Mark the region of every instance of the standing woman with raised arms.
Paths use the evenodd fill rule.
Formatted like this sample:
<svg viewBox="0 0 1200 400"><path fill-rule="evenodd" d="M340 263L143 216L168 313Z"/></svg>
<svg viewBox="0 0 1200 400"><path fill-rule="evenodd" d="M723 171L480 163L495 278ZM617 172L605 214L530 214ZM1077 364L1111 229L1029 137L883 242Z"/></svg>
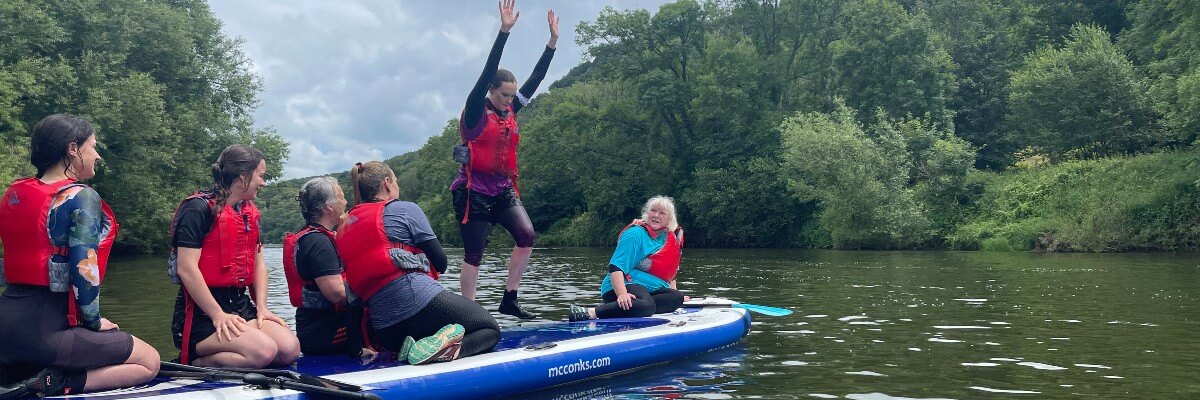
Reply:
<svg viewBox="0 0 1200 400"><path fill-rule="evenodd" d="M6 191L0 205L0 235L5 251L4 277L8 283L0 302L0 368L46 368L11 392L0 392L0 396L64 395L136 385L152 380L159 368L159 353L147 343L121 330L100 314L99 287L105 275L109 251L118 230L118 223L108 206L92 188L79 182L95 176L95 163L100 159L94 127L82 118L64 113L43 118L31 131L30 161L37 169L36 176L16 180Z"/></svg>
<svg viewBox="0 0 1200 400"><path fill-rule="evenodd" d="M259 212L253 201L259 189L265 185L266 161L262 152L247 145L231 145L224 150L212 167L213 185L211 189L197 192L182 201L171 223L172 250L168 264L168 273L174 282L181 285L177 298L171 327L175 345L181 349L180 362L209 367L236 367L261 368L270 365L287 365L295 361L300 353L299 341L284 321L267 309L267 268L263 258L259 236ZM253 288L253 301L248 291Z"/></svg>
<svg viewBox="0 0 1200 400"><path fill-rule="evenodd" d="M479 268L492 224L499 224L512 235L515 245L509 263L505 290L498 312L526 319L537 317L517 304L517 291L523 274L529 262L535 235L530 219L521 203L517 182L518 174L516 152L520 137L516 119L516 115L534 93L544 77L555 52L559 21L552 9L546 14L551 36L531 75L518 91L515 76L510 71L497 68L510 31L520 16L514 10L515 0L502 0L500 6L501 27L481 75L468 96L459 126L462 140L469 151L469 157L456 153L456 161L464 164L450 187L457 218L461 221L460 230L466 250L461 273L461 294L468 299L475 299Z"/></svg>

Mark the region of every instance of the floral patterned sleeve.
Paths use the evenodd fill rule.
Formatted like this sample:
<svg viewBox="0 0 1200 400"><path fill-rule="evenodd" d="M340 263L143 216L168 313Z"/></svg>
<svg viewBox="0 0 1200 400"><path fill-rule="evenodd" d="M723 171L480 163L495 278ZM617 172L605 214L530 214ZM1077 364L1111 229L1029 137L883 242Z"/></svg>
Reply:
<svg viewBox="0 0 1200 400"><path fill-rule="evenodd" d="M60 194L52 206L51 221L70 222L50 225L52 237L62 238L64 233L68 249L67 268L71 288L76 300L80 325L92 330L100 330L99 288L100 280L97 251L101 238L107 235L111 225L104 215L99 195L91 188L82 187L69 189Z"/></svg>

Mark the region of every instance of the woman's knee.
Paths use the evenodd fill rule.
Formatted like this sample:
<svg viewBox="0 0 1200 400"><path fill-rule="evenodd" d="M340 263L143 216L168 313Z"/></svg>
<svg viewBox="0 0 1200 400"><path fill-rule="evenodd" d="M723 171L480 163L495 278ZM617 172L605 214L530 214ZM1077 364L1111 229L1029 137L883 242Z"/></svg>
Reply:
<svg viewBox="0 0 1200 400"><path fill-rule="evenodd" d="M474 266L478 267L480 265L483 255L482 248L478 251L466 252L464 255L464 263Z"/></svg>
<svg viewBox="0 0 1200 400"><path fill-rule="evenodd" d="M631 312L637 317L644 317L653 315L656 309L655 301L651 298L642 299L640 298L634 300L632 305Z"/></svg>
<svg viewBox="0 0 1200 400"><path fill-rule="evenodd" d="M133 337L133 348L129 357L125 364L136 364L146 369L148 375L143 378L148 381L158 374L161 363L161 356L157 350L144 341L136 337Z"/></svg>
<svg viewBox="0 0 1200 400"><path fill-rule="evenodd" d="M270 365L276 358L280 349L275 341L264 332L259 330L250 330L242 333L242 336L249 336L246 341L240 343L236 352L244 357L248 363L255 365L257 369Z"/></svg>
<svg viewBox="0 0 1200 400"><path fill-rule="evenodd" d="M262 330L274 343L277 350L271 364L287 365L295 361L300 355L300 345L298 337L293 334L291 330L281 325L269 321L264 324L268 325Z"/></svg>
<svg viewBox="0 0 1200 400"><path fill-rule="evenodd" d="M498 328L485 328L472 332L471 336L473 340L477 340L482 349L493 349L500 339L501 334Z"/></svg>
<svg viewBox="0 0 1200 400"><path fill-rule="evenodd" d="M283 365L291 364L297 360L301 354L299 342L294 336L290 339L285 338L276 342L277 349L276 356L272 362L272 364Z"/></svg>
<svg viewBox="0 0 1200 400"><path fill-rule="evenodd" d="M512 233L516 247L526 248L533 247L536 242L537 235L532 226L529 226L518 229Z"/></svg>

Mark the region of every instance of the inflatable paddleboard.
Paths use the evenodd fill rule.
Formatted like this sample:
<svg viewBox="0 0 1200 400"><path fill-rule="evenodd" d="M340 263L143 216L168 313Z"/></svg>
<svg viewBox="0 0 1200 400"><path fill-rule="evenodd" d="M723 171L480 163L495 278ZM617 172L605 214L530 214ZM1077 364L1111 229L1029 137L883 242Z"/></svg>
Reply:
<svg viewBox="0 0 1200 400"><path fill-rule="evenodd" d="M341 356L302 357L294 367L296 371L366 387L372 393L386 399L490 398L508 396L572 383L600 376L614 374L695 355L734 344L747 334L750 327L750 317L745 309L735 308L686 306L675 313L642 318L614 319L536 324L505 328L495 351L449 362L415 366L389 361L377 361L362 366L357 360ZM144 386L58 398L98 400L141 398L199 400L214 399L302 399L315 397L294 390L264 389L244 384L158 378Z"/></svg>

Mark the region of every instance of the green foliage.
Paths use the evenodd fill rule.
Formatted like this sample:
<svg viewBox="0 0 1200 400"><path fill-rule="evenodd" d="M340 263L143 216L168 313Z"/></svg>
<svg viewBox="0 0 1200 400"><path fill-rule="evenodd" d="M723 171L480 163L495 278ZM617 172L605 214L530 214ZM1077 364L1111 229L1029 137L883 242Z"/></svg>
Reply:
<svg viewBox="0 0 1200 400"><path fill-rule="evenodd" d="M844 106L830 114L814 113L800 114L784 121L781 127L785 151L784 164L790 175L789 186L800 200L818 200L820 205L819 222L830 233L834 248L904 248L924 245L935 239L936 232L929 217L928 203L918 196L918 189L933 201L945 182L952 182L962 178L942 177L943 173L966 173L973 161L973 152L959 140L950 141L940 137L928 142L929 122L889 122L885 117L878 123L877 136L868 136L856 121L854 111ZM944 164L948 166L945 172L935 170ZM913 170L925 175L913 177ZM943 148L951 154L938 154ZM956 157L961 168L954 167Z"/></svg>
<svg viewBox="0 0 1200 400"><path fill-rule="evenodd" d="M40 1L0 2L0 87L0 178L7 179L33 172L27 161L28 129L45 116L56 113L74 113L86 118L97 128L103 162L97 176L89 182L111 204L123 227L116 246L124 251L151 252L166 249L168 221L177 202L192 191L210 185L209 166L224 147L235 142L254 145L268 155L268 177L277 177L287 156L287 144L273 131L252 128L251 114L260 85L237 41L220 34L220 24L203 1Z"/></svg>
<svg viewBox="0 0 1200 400"><path fill-rule="evenodd" d="M795 246L806 244L798 235L802 217L812 212L813 204L799 201L789 193L780 161L772 158L757 157L724 169L700 168L694 172L692 180L694 184L684 192L678 203L692 224L687 233L688 240L724 247L770 247ZM734 223L730 221L756 221L752 224Z"/></svg>
<svg viewBox="0 0 1200 400"><path fill-rule="evenodd" d="M1038 169L1020 170L999 174L980 174L972 178L983 181L986 188L966 222L949 240L953 246L963 248L1069 251L1123 251L1146 250L1193 251L1200 249L1200 232L1195 223L1200 216L1200 204L1195 175L1196 154L1192 152L1171 152L1139 156L1068 162Z"/></svg>
<svg viewBox="0 0 1200 400"><path fill-rule="evenodd" d="M1071 37L1062 48L1043 48L1027 57L1025 65L1012 75L1009 121L1015 137L1033 147L1044 150L1053 158L1090 157L1133 153L1152 149L1165 141L1164 133L1155 125L1157 120L1146 96L1146 85L1136 73L1132 64L1110 40L1107 32L1096 26L1080 25L1073 28Z"/></svg>
<svg viewBox="0 0 1200 400"><path fill-rule="evenodd" d="M1190 143L1200 137L1200 45L1200 0L1172 0L1168 1L1142 1L1131 4L1130 11L1131 26L1120 34L1120 43L1138 65L1142 66L1151 80L1151 88L1155 109L1164 114L1167 126L1172 129L1177 139L1185 143Z"/></svg>
<svg viewBox="0 0 1200 400"><path fill-rule="evenodd" d="M540 237L538 241L566 246L611 246L615 244L617 235L624 224L610 221L604 221L599 218L596 213L588 211L568 219L562 220L549 227L549 233Z"/></svg>
<svg viewBox="0 0 1200 400"><path fill-rule="evenodd" d="M675 197L690 246L794 246L856 248L930 248L1099 250L1195 248L1185 222L1192 203L1171 202L1193 194L1170 182L1181 177L1152 171L1151 166L1179 167L1188 152L1059 164L1039 169L994 173L974 169L1003 170L1033 147L1052 153L1055 159L1101 157L1191 145L1200 122L1200 74L1197 70L1195 0L1152 2L1057 0L903 0L732 0L723 2L683 0L664 5L658 12L607 10L576 28L587 58L521 112L520 190L542 245L611 246L617 230L636 216L644 199L657 193ZM454 119L418 150L386 161L397 171L403 198L422 206L444 243L461 243L447 187L459 167L450 160L449 148L460 139ZM299 226L294 194L302 180L275 183L259 196L264 214L281 222L263 221L267 241ZM1082 200L1105 192L1108 174L1080 173L1080 165L1110 165L1120 164L1141 200L1103 204ZM1066 190L1058 183L1032 184L1057 173L1083 177ZM18 71L54 71L54 60L28 65ZM512 244L504 231L495 228L490 239L497 247ZM1072 219L1079 209L1096 210L1090 218ZM1129 59L1109 39L1118 34ZM20 75L4 79L19 85Z"/></svg>
<svg viewBox="0 0 1200 400"><path fill-rule="evenodd" d="M953 112L946 107L956 88L955 78L951 71L955 65L942 45L929 17L922 13L910 15L897 3L886 0L855 0L844 4L840 28L841 36L830 44L834 69L839 72L834 77L835 95L845 98L847 105L856 110L869 110L882 109L891 115L927 116L940 126L952 127Z"/></svg>

